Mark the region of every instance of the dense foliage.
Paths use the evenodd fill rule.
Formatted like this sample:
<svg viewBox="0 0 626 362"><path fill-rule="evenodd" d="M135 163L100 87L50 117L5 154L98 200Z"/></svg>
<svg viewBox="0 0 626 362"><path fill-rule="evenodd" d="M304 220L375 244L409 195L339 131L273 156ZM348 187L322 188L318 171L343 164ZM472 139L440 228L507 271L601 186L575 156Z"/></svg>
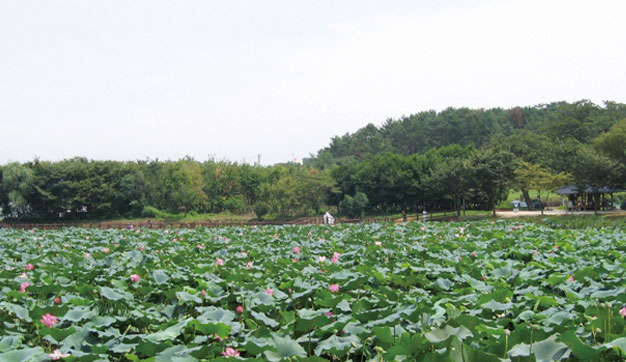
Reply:
<svg viewBox="0 0 626 362"><path fill-rule="evenodd" d="M212 160L201 162L188 158L173 162L153 160L132 162L94 161L78 158L55 162L36 160L22 164L12 163L0 167L0 216L12 219L91 219L130 216L158 217L173 213L202 213L227 211L238 214L254 211L259 218L269 214L282 218L322 213L329 206L348 216L358 216L366 212L388 212L433 210L493 209L511 188L519 188L532 208L529 189L545 191L570 183L598 188L606 186L626 187L626 105L607 101L602 108L586 100L574 103L563 102L524 108L479 110L451 108L441 112L423 112L396 120L389 120L380 127L369 125L351 134L333 138L330 145L305 162L305 166L286 164L266 167Z"/></svg>
<svg viewBox="0 0 626 362"><path fill-rule="evenodd" d="M623 360L626 356L626 280L624 276L626 233L615 229L561 230L502 221L465 224L391 224L261 227L184 230L106 230L66 229L51 232L0 230L0 324L0 361L38 361L61 355L68 360L203 361L233 358L262 361L297 360L307 361L342 360L470 361L529 360Z"/></svg>

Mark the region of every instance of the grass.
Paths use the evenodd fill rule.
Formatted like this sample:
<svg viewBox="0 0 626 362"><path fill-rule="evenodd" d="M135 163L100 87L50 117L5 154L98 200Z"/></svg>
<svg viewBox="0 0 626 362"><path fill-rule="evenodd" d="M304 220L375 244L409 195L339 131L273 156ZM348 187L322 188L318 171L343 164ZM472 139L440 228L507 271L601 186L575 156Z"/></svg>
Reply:
<svg viewBox="0 0 626 362"><path fill-rule="evenodd" d="M545 225L553 228L570 229L584 229L591 228L593 229L609 227L622 229L626 229L626 212L622 212L618 213L605 215L573 215L551 216L527 216L516 218L511 218L508 220L517 220L521 222L532 223L538 225Z"/></svg>
<svg viewBox="0 0 626 362"><path fill-rule="evenodd" d="M549 207L560 207L562 204L562 197L556 193L550 192L549 193L543 192L540 194L534 190L529 190L529 194L532 199L536 199L540 197L543 202ZM511 201L518 200L525 201L520 190L510 190L506 200L503 201L496 205L496 208L501 209L511 209L512 207Z"/></svg>

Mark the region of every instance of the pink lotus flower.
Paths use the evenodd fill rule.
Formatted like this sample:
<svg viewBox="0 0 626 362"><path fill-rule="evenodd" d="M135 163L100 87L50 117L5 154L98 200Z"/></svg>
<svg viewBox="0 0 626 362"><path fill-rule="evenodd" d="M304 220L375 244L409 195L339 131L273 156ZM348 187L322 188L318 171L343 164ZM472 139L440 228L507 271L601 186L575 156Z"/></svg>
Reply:
<svg viewBox="0 0 626 362"><path fill-rule="evenodd" d="M486 276L483 275L481 278L482 281L486 280Z"/></svg>
<svg viewBox="0 0 626 362"><path fill-rule="evenodd" d="M333 293L334 293L338 292L340 288L338 284L332 284L329 286L329 290Z"/></svg>
<svg viewBox="0 0 626 362"><path fill-rule="evenodd" d="M224 260L220 258L218 258L216 262L217 267L218 266L220 266L224 265Z"/></svg>
<svg viewBox="0 0 626 362"><path fill-rule="evenodd" d="M227 346L224 352L222 352L222 354L223 356L228 357L237 357L240 355L239 350L228 347Z"/></svg>
<svg viewBox="0 0 626 362"><path fill-rule="evenodd" d="M45 325L50 328L51 328L55 325L58 324L58 319L56 316L49 314L51 313L45 313L47 314L43 315L40 321Z"/></svg>
<svg viewBox="0 0 626 362"><path fill-rule="evenodd" d="M307 234L307 236L311 236L312 234L312 233L310 230Z"/></svg>
<svg viewBox="0 0 626 362"><path fill-rule="evenodd" d="M574 277L570 275L568 279L569 282L574 282L575 281Z"/></svg>
<svg viewBox="0 0 626 362"><path fill-rule="evenodd" d="M179 241L183 242L181 241L185 240L181 237L179 239Z"/></svg>
<svg viewBox="0 0 626 362"><path fill-rule="evenodd" d="M426 228L427 227L423 226L419 229L422 231L426 231Z"/></svg>
<svg viewBox="0 0 626 362"><path fill-rule="evenodd" d="M267 294L271 296L273 295L273 292L269 287L265 289L266 294Z"/></svg>
<svg viewBox="0 0 626 362"><path fill-rule="evenodd" d="M328 317L330 317L334 315L332 312L325 312L325 316Z"/></svg>
<svg viewBox="0 0 626 362"><path fill-rule="evenodd" d="M251 261L247 263L247 268L248 270L252 268L253 264L253 262Z"/></svg>
<svg viewBox="0 0 626 362"><path fill-rule="evenodd" d="M298 258L294 258L296 257L292 258L292 262L294 263L298 262Z"/></svg>
<svg viewBox="0 0 626 362"><path fill-rule="evenodd" d="M25 273L21 273L19 277L25 279L29 278L27 277L29 276Z"/></svg>
<svg viewBox="0 0 626 362"><path fill-rule="evenodd" d="M471 255L471 256L475 258L477 255L477 253L476 252L472 252Z"/></svg>
<svg viewBox="0 0 626 362"><path fill-rule="evenodd" d="M300 247L296 246L294 246L293 249L293 253L298 254L300 254L301 250Z"/></svg>
<svg viewBox="0 0 626 362"><path fill-rule="evenodd" d="M554 250L558 250L559 249L558 245L554 245L553 248Z"/></svg>
<svg viewBox="0 0 626 362"><path fill-rule="evenodd" d="M203 298L206 296L206 291L205 290L201 290L201 293L200 293Z"/></svg>
<svg viewBox="0 0 626 362"><path fill-rule="evenodd" d="M85 252L84 257L88 258L92 258L92 255L88 253L86 253Z"/></svg>
<svg viewBox="0 0 626 362"><path fill-rule="evenodd" d="M86 240L90 240L90 237L88 236L86 236Z"/></svg>
<svg viewBox="0 0 626 362"><path fill-rule="evenodd" d="M54 352L49 354L49 358L52 360L58 360L61 358L66 358L70 356L70 354L63 354L59 349L55 349Z"/></svg>
<svg viewBox="0 0 626 362"><path fill-rule="evenodd" d="M61 303L61 299L60 297L56 297L55 299L54 297L54 302L55 304L59 304Z"/></svg>
<svg viewBox="0 0 626 362"><path fill-rule="evenodd" d="M197 249L201 250L205 250L206 248L204 245L200 244L198 244L197 247Z"/></svg>
<svg viewBox="0 0 626 362"><path fill-rule="evenodd" d="M249 256L248 255L248 253L244 251L241 251L241 255L245 257Z"/></svg>
<svg viewBox="0 0 626 362"><path fill-rule="evenodd" d="M24 282L20 284L20 291L21 293L25 293L27 287L31 286L32 285L28 282Z"/></svg>
<svg viewBox="0 0 626 362"><path fill-rule="evenodd" d="M117 248L119 247L119 244L118 243L114 243L114 247Z"/></svg>
<svg viewBox="0 0 626 362"><path fill-rule="evenodd" d="M459 256L458 259L458 261L462 261L462 257Z"/></svg>
<svg viewBox="0 0 626 362"><path fill-rule="evenodd" d="M103 247L102 250L104 253L107 253L111 250L107 247Z"/></svg>
<svg viewBox="0 0 626 362"><path fill-rule="evenodd" d="M141 245L139 247L139 251L143 252L144 250L145 252L145 246Z"/></svg>
<svg viewBox="0 0 626 362"><path fill-rule="evenodd" d="M626 317L626 307L624 307L619 310L619 314L623 316L624 317Z"/></svg>
<svg viewBox="0 0 626 362"><path fill-rule="evenodd" d="M238 307L237 305L236 312L238 314L242 314L243 312L243 306L239 305Z"/></svg>
<svg viewBox="0 0 626 362"><path fill-rule="evenodd" d="M34 269L34 265L29 263L29 265L28 263L25 267L25 269L29 271Z"/></svg>
<svg viewBox="0 0 626 362"><path fill-rule="evenodd" d="M133 282L138 282L140 280L140 276L136 274L134 274L130 276L130 280Z"/></svg>

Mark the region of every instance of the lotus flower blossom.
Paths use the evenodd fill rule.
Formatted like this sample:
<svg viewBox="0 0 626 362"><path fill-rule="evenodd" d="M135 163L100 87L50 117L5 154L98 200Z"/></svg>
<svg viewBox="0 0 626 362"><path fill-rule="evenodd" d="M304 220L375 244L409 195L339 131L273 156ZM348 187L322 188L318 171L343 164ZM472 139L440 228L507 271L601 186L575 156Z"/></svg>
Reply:
<svg viewBox="0 0 626 362"><path fill-rule="evenodd" d="M102 252L107 253L111 250L107 247L103 247L102 250Z"/></svg>
<svg viewBox="0 0 626 362"><path fill-rule="evenodd" d="M24 282L20 284L20 291L21 293L25 293L27 287L31 286L32 285L28 282Z"/></svg>
<svg viewBox="0 0 626 362"><path fill-rule="evenodd" d="M341 255L340 253L336 252L334 252L332 257L331 260L332 263L336 263L338 262Z"/></svg>
<svg viewBox="0 0 626 362"><path fill-rule="evenodd" d="M85 252L84 257L88 258L92 258L92 255L90 253L86 253Z"/></svg>
<svg viewBox="0 0 626 362"><path fill-rule="evenodd" d="M380 241L376 241L374 244L377 246L381 246L382 244L382 242Z"/></svg>
<svg viewBox="0 0 626 362"><path fill-rule="evenodd" d="M319 256L319 262L324 262L326 260L326 256Z"/></svg>
<svg viewBox="0 0 626 362"><path fill-rule="evenodd" d="M54 297L54 302L55 304L59 304L61 303L61 299L60 297L56 297L55 299Z"/></svg>
<svg viewBox="0 0 626 362"><path fill-rule="evenodd" d="M247 257L248 255L248 253L244 251L241 251L241 255L244 257Z"/></svg>
<svg viewBox="0 0 626 362"><path fill-rule="evenodd" d="M294 258L296 257L292 258L292 262L294 263L298 262L298 258Z"/></svg>
<svg viewBox="0 0 626 362"><path fill-rule="evenodd" d="M133 282L138 282L140 280L140 276L137 274L133 274L130 276L130 280Z"/></svg>
<svg viewBox="0 0 626 362"><path fill-rule="evenodd" d="M568 279L569 282L574 282L575 280L573 276L571 274Z"/></svg>
<svg viewBox="0 0 626 362"><path fill-rule="evenodd" d="M269 287L265 289L266 294L267 294L271 296L273 295L273 292Z"/></svg>
<svg viewBox="0 0 626 362"><path fill-rule="evenodd" d="M334 293L338 292L340 288L338 284L332 284L329 286L329 290Z"/></svg>
<svg viewBox="0 0 626 362"><path fill-rule="evenodd" d="M238 307L237 305L236 312L238 314L242 314L243 312L243 306L239 305Z"/></svg>
<svg viewBox="0 0 626 362"><path fill-rule="evenodd" d="M21 273L19 276L20 278L27 279L28 277L29 276L25 273Z"/></svg>
<svg viewBox="0 0 626 362"><path fill-rule="evenodd" d="M230 347L226 347L225 351L223 352L222 353L223 356L228 357L238 357L240 354L238 350Z"/></svg>
<svg viewBox="0 0 626 362"><path fill-rule="evenodd" d="M217 267L218 266L220 266L224 265L224 260L220 258L218 258L216 262Z"/></svg>
<svg viewBox="0 0 626 362"><path fill-rule="evenodd" d="M624 307L619 310L619 314L623 316L624 317L626 317L626 307Z"/></svg>
<svg viewBox="0 0 626 362"><path fill-rule="evenodd" d="M471 256L475 258L477 255L477 254L475 251L471 253Z"/></svg>
<svg viewBox="0 0 626 362"><path fill-rule="evenodd" d="M296 254L300 254L301 250L300 247L296 246L294 246L293 249L293 253Z"/></svg>
<svg viewBox="0 0 626 362"><path fill-rule="evenodd" d="M25 268L25 269L29 271L34 269L34 265L30 263L26 265Z"/></svg>
<svg viewBox="0 0 626 362"><path fill-rule="evenodd" d="M325 312L325 316L328 317L330 317L334 315L332 311L331 313L329 310L329 312Z"/></svg>
<svg viewBox="0 0 626 362"><path fill-rule="evenodd" d="M58 324L58 319L56 316L49 314L51 313L45 313L47 314L43 315L40 321L45 325L50 328L51 328L55 325Z"/></svg>
<svg viewBox="0 0 626 362"><path fill-rule="evenodd" d="M145 250L145 246L141 245L139 247L139 251L143 251L142 252Z"/></svg>
<svg viewBox="0 0 626 362"><path fill-rule="evenodd" d="M59 349L55 349L54 352L49 354L49 358L52 360L58 360L61 358L66 358L70 356L70 354L63 354Z"/></svg>
<svg viewBox="0 0 626 362"><path fill-rule="evenodd" d="M423 226L419 229L422 231L426 231L426 228L427 227Z"/></svg>
<svg viewBox="0 0 626 362"><path fill-rule="evenodd" d="M247 263L247 268L248 270L252 268L253 264L253 262L251 261Z"/></svg>
<svg viewBox="0 0 626 362"><path fill-rule="evenodd" d="M201 293L200 293L203 298L206 296L206 291L205 290L201 290Z"/></svg>

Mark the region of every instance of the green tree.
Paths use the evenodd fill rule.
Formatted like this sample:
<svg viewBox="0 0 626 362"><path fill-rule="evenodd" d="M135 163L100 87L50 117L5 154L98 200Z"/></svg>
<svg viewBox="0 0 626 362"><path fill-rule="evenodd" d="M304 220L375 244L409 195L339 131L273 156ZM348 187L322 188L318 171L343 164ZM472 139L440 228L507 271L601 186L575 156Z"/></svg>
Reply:
<svg viewBox="0 0 626 362"><path fill-rule="evenodd" d="M470 159L469 163L472 173L471 184L476 192L484 193L487 202L495 217L496 211L496 203L506 198L513 178L513 164L512 166L513 155L507 151L490 148L474 153Z"/></svg>
<svg viewBox="0 0 626 362"><path fill-rule="evenodd" d="M623 166L610 158L599 153L589 146L583 146L578 150L577 157L577 161L573 169L573 174L575 182L581 191L589 187L592 191L594 203L594 212L597 213L601 187L624 187L624 176L626 173Z"/></svg>
<svg viewBox="0 0 626 362"><path fill-rule="evenodd" d="M515 184L523 190L528 190L530 189L538 191L540 196L540 192L547 192L563 186L569 183L572 179L572 175L563 172L556 174L538 165L523 161L517 163L514 173L515 175ZM530 208L532 203L530 199L526 201ZM540 209L543 216L543 208Z"/></svg>
<svg viewBox="0 0 626 362"><path fill-rule="evenodd" d="M29 199L34 189L34 179L32 171L29 167L13 162L5 166L2 173L2 192L6 195L5 199L5 203L2 207L3 215L13 218L20 218L32 216L34 211L30 204Z"/></svg>
<svg viewBox="0 0 626 362"><path fill-rule="evenodd" d="M626 118L624 118L610 128L610 130L598 136L593 142L593 147L605 155L626 166Z"/></svg>

